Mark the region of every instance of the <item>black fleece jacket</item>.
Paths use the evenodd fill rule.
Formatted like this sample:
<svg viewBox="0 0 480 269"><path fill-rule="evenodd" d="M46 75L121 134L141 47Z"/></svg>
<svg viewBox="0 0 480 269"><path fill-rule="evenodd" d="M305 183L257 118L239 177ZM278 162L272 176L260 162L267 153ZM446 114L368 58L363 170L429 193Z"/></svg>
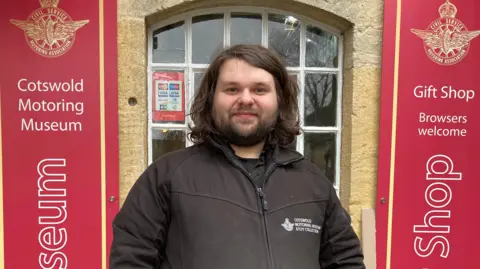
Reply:
<svg viewBox="0 0 480 269"><path fill-rule="evenodd" d="M112 243L109 269L365 269L360 242L351 225L351 218L341 205L332 185L315 165L306 160L298 153L277 145L269 152L260 184L256 184L254 179L229 148L212 140L164 155L149 166L132 187L120 211L113 222L114 239Z"/></svg>

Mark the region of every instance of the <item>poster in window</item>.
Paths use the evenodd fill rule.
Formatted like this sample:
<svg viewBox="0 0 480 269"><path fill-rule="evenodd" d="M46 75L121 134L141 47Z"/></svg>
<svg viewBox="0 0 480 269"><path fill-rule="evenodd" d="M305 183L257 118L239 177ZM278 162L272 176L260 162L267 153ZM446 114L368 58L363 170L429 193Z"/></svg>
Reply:
<svg viewBox="0 0 480 269"><path fill-rule="evenodd" d="M152 107L152 119L154 123L185 123L185 97L184 72L171 72L153 72L153 94L152 98L153 102Z"/></svg>

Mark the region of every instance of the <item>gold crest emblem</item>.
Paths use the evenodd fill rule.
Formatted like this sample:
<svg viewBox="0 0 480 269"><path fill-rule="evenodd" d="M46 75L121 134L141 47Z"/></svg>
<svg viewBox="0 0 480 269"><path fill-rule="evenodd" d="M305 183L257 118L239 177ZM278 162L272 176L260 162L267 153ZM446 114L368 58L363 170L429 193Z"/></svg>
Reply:
<svg viewBox="0 0 480 269"><path fill-rule="evenodd" d="M69 15L63 10L57 7L60 0L39 0L41 7L32 12L26 21L11 19L10 22L23 30L28 44L33 51L42 56L50 58L58 57L63 55L71 49L74 43L76 31L90 21L88 20L73 21Z"/></svg>
<svg viewBox="0 0 480 269"><path fill-rule="evenodd" d="M450 0L446 0L446 2L440 6L438 10L441 17L431 23L426 30L411 29L412 32L423 39L425 52L432 61L440 65L453 65L458 63L464 59L468 52L470 47L470 41L479 35L480 35L480 30L474 31L468 31L467 27L462 23L459 19L455 18L457 14L457 7L451 3Z"/></svg>

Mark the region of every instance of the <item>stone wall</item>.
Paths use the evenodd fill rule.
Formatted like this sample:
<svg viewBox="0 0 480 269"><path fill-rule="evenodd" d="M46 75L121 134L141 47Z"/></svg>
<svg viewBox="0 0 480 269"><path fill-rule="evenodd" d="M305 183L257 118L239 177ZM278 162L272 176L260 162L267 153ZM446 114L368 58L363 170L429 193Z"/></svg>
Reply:
<svg viewBox="0 0 480 269"><path fill-rule="evenodd" d="M352 1L348 0L303 0L293 1L265 0L261 1L239 0L119 0L118 5L119 88L120 146L120 199L122 203L131 186L147 166L147 38L146 33L148 26L171 16L202 8L226 6L255 6L270 7L302 15L339 29L344 35L343 115L341 165L341 193L342 201L352 216L355 230L360 233L361 208L375 208L379 112L381 47L383 20L383 0ZM137 104L133 106L129 105L128 98L137 98Z"/></svg>

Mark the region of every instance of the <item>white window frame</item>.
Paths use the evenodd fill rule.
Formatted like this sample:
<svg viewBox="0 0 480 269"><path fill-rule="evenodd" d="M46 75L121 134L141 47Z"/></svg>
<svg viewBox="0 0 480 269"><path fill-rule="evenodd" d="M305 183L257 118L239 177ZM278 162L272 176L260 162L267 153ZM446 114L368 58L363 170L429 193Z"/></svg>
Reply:
<svg viewBox="0 0 480 269"><path fill-rule="evenodd" d="M335 133L335 182L334 186L339 196L340 188L340 175L342 120L343 63L343 55L344 51L343 42L343 36L339 30L297 14L270 8L263 8L248 6L242 7L233 7L213 8L203 9L186 13L166 19L150 26L148 29L148 103L148 164L152 164L152 129L158 129L179 130L188 131L188 123L192 124L191 120L189 116L191 100L194 95L194 73L204 71L208 66L208 64L192 64L192 42L191 38L192 24L192 18L196 16L203 15L224 13L224 46L230 46L231 13L240 12L245 12L258 14L262 14L262 45L268 48L268 14L273 13L288 16L293 16L300 21L300 62L299 67L287 67L289 73L296 74L299 78L300 86L299 107L301 114L302 127L305 133ZM185 112L186 116L184 124L165 124L152 122L152 73L158 70L185 70ZM304 118L303 112L305 107L304 100L304 93L305 73L312 73L333 74L337 74L337 90L336 127L325 127L303 126ZM338 40L338 68L333 68L305 67L305 61L306 25L312 25L328 32L336 36ZM153 63L153 34L155 30L180 21L184 21L185 31L185 51L186 63ZM304 134L297 136L296 147L298 152L304 154ZM186 136L186 147L194 145Z"/></svg>

